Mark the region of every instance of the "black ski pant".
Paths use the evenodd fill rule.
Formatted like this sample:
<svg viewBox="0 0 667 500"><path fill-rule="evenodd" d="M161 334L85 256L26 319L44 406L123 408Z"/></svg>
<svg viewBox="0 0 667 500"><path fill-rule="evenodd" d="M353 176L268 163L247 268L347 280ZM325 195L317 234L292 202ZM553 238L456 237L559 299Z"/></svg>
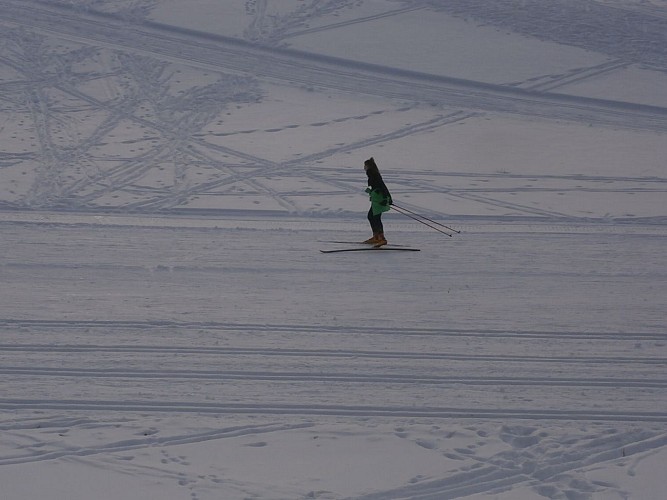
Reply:
<svg viewBox="0 0 667 500"><path fill-rule="evenodd" d="M383 233L383 225L381 219L382 213L375 215L374 216L372 208L368 211L368 218L373 234Z"/></svg>

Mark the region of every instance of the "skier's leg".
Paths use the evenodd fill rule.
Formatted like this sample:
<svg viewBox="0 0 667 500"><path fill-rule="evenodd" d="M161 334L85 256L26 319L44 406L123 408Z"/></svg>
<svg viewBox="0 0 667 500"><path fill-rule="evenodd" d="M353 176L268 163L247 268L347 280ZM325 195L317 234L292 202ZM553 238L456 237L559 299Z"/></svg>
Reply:
<svg viewBox="0 0 667 500"><path fill-rule="evenodd" d="M376 221L375 225L376 229L375 236L375 245L378 246L386 245L387 241L384 235L384 231L383 226L381 219L381 213L376 216Z"/></svg>
<svg viewBox="0 0 667 500"><path fill-rule="evenodd" d="M377 235L379 231L377 227L377 221L378 217L373 214L372 208L370 208L367 217L371 227L373 233L372 237L364 241L364 243L375 244L377 239Z"/></svg>
<svg viewBox="0 0 667 500"><path fill-rule="evenodd" d="M383 234L384 230L383 229L383 224L381 218L382 214L381 213L375 216L374 215L375 220L374 222L375 228L374 232L377 234Z"/></svg>

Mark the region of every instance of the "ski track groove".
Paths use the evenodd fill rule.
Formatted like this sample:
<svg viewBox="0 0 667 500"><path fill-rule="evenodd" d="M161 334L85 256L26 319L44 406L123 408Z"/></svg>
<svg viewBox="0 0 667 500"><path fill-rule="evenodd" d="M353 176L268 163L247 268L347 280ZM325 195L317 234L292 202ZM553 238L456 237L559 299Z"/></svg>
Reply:
<svg viewBox="0 0 667 500"><path fill-rule="evenodd" d="M523 88L545 92L549 92L557 88L582 81L616 71L630 66L629 62L621 60L614 60L597 65L573 71L557 76L548 75L540 78L534 78L530 81L544 79L545 81L534 83L527 82L527 84L519 85Z"/></svg>
<svg viewBox="0 0 667 500"><path fill-rule="evenodd" d="M402 184L406 186L427 192L439 192L449 196L477 202L482 205L487 205L495 207L505 208L510 210L540 217L546 217L556 219L570 220L572 217L565 213L540 209L519 204L500 201L492 198L475 193L475 190L464 190L453 188L439 188L425 181L417 180L403 180ZM509 192L516 192L517 188L512 188ZM490 192L480 188L480 192ZM565 190L557 189L558 193ZM420 208L414 208L415 211Z"/></svg>
<svg viewBox="0 0 667 500"><path fill-rule="evenodd" d="M667 332L618 332L526 330L465 329L437 328L393 328L389 331L382 327L334 326L327 325L228 323L206 322L152 321L116 321L64 320L44 320L0 318L0 328L12 330L21 329L56 329L60 330L81 329L139 330L143 332L170 329L184 330L193 329L240 332L286 332L292 334L324 335L350 333L357 335L404 336L435 336L499 338L515 339L520 338L601 340L606 339L633 342L645 340L667 341ZM10 343L4 346L11 347Z"/></svg>
<svg viewBox="0 0 667 500"><path fill-rule="evenodd" d="M429 407L399 407L385 406L298 404L277 404L266 402L261 404L196 402L84 400L40 400L0 398L0 409L12 411L17 410L103 411L126 412L191 413L275 415L371 417L452 419L453 418L480 419L484 418L501 419L557 420L615 422L667 422L667 412L638 411L574 410L524 409L511 408L505 409Z"/></svg>
<svg viewBox="0 0 667 500"><path fill-rule="evenodd" d="M287 39L296 37L308 34L317 33L330 30L376 20L424 9L426 6L410 6L377 14L331 24L319 27L294 31L274 37L269 38L274 42L282 42Z"/></svg>
<svg viewBox="0 0 667 500"><path fill-rule="evenodd" d="M304 349L228 348L211 346L201 347L168 347L146 346L109 346L99 345L63 346L47 344L43 345L0 345L0 351L15 352L61 352L65 353L88 352L107 352L126 353L130 352L155 353L168 353L209 355L239 355L315 357L397 359L479 361L543 363L598 364L634 364L667 365L667 359L656 357L637 357L571 356L486 355L476 355L429 352L372 351L364 350L342 350L328 349L312 350Z"/></svg>
<svg viewBox="0 0 667 500"><path fill-rule="evenodd" d="M14 376L84 378L88 380L98 378L146 379L205 380L225 381L230 380L279 381L293 381L305 383L318 382L336 382L378 384L396 383L403 384L463 385L482 386L496 385L503 386L520 386L603 387L626 388L667 388L667 380L660 379L594 378L548 378L490 377L466 376L457 377L418 375L384 374L361 374L339 373L277 372L180 370L172 369L165 371L156 370L65 368L27 368L6 366L0 368L0 375Z"/></svg>

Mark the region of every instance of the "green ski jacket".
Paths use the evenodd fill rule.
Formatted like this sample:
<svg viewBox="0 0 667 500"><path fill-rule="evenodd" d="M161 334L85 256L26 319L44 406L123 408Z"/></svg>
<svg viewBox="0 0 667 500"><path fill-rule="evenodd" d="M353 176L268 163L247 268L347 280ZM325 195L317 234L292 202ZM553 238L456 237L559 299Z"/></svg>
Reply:
<svg viewBox="0 0 667 500"><path fill-rule="evenodd" d="M367 194L368 192L371 203L371 207L373 215L377 215L381 214L390 210L390 206L392 202L391 196L385 186L384 191L379 187L373 188L369 186L366 190Z"/></svg>

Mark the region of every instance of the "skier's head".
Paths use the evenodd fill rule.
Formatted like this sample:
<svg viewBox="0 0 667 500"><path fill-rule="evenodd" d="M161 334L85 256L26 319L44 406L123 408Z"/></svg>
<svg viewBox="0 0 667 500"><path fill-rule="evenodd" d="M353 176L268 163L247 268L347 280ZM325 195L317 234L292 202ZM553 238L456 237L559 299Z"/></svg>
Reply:
<svg viewBox="0 0 667 500"><path fill-rule="evenodd" d="M379 174L379 171L377 166L373 157L371 157L364 162L364 170L365 170L367 174Z"/></svg>

